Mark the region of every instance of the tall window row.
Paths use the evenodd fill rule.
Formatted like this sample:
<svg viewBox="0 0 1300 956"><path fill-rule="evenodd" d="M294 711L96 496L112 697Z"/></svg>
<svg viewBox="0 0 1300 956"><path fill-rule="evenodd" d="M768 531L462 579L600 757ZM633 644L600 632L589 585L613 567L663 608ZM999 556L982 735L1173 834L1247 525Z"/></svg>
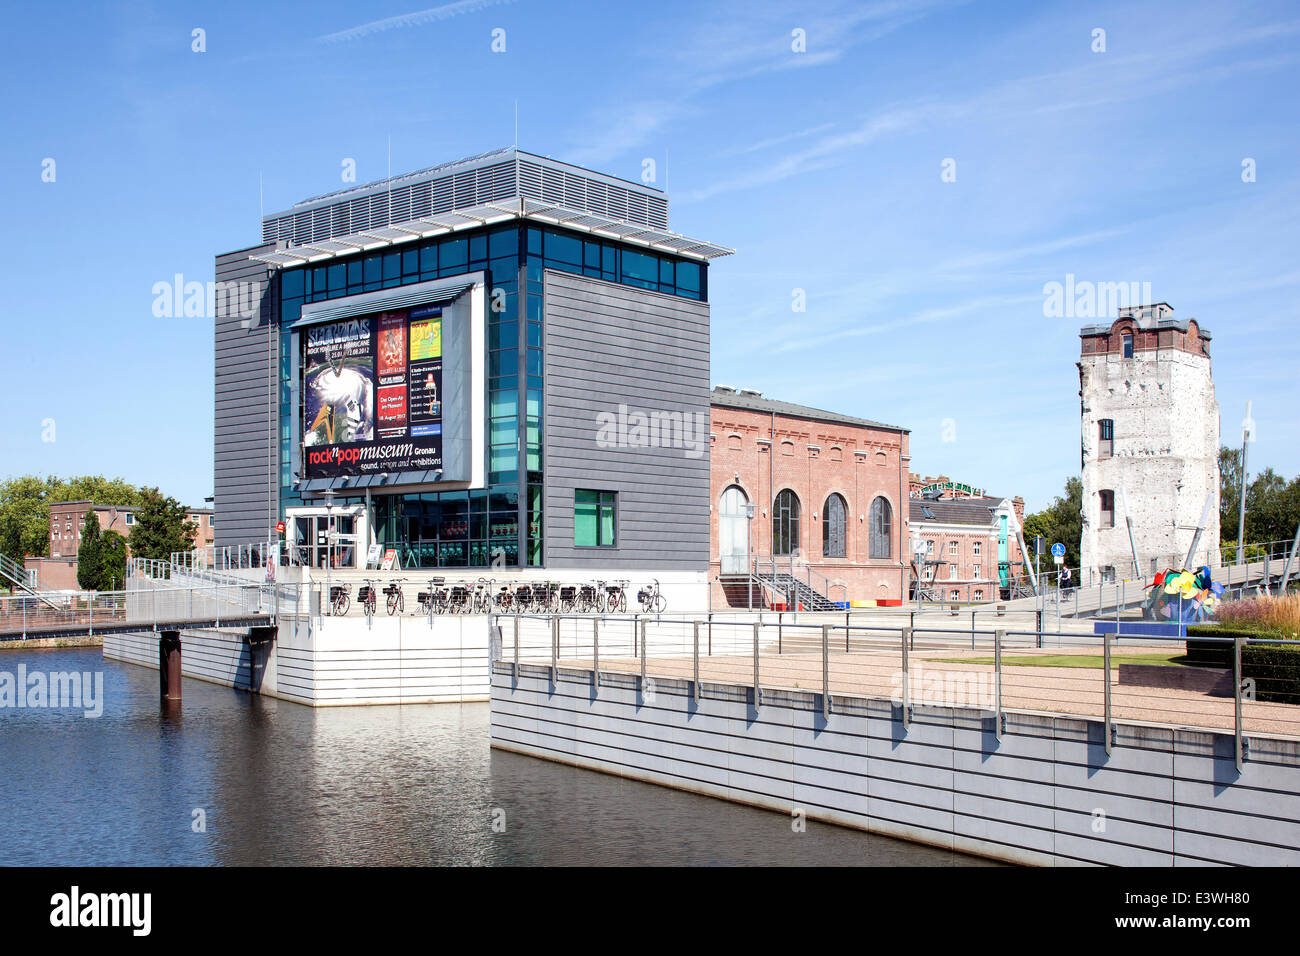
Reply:
<svg viewBox="0 0 1300 956"><path fill-rule="evenodd" d="M800 501L792 489L784 489L776 496L772 511L772 550L776 556L787 556L795 554L799 547ZM822 556L829 558L844 558L847 554L848 522L848 504L842 496L833 493L825 501L822 514ZM891 503L881 495L872 501L869 518L869 557L873 559L888 559L892 556L893 516Z"/></svg>

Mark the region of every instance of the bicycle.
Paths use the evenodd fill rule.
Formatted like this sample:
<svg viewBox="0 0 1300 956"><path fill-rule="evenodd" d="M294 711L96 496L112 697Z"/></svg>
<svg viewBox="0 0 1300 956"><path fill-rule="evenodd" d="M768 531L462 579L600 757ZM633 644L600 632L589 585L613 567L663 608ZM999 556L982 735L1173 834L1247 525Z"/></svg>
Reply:
<svg viewBox="0 0 1300 956"><path fill-rule="evenodd" d="M627 611L627 598L625 588L629 582L623 581L616 581L604 588L606 609L610 613L622 613Z"/></svg>
<svg viewBox="0 0 1300 956"><path fill-rule="evenodd" d="M446 595L446 590L437 586L444 582L444 578L437 577L429 579L429 591L417 591L417 598L420 615L430 615L436 611L440 612L445 609Z"/></svg>
<svg viewBox="0 0 1300 956"><path fill-rule="evenodd" d="M386 606L387 612L390 616L404 611L404 597L400 582L393 582L383 589L386 597Z"/></svg>
<svg viewBox="0 0 1300 956"><path fill-rule="evenodd" d="M331 616L345 616L350 607L350 586L345 584L330 587L330 600Z"/></svg>
<svg viewBox="0 0 1300 956"><path fill-rule="evenodd" d="M560 613L569 613L575 611L577 606L577 588L574 586L563 586L559 588L557 602Z"/></svg>
<svg viewBox="0 0 1300 956"><path fill-rule="evenodd" d="M503 612L509 612L514 602L514 597L508 585L503 585L493 598L493 604Z"/></svg>
<svg viewBox="0 0 1300 956"><path fill-rule="evenodd" d="M493 583L491 579L480 578L473 588L472 593L468 593L466 609L469 613L480 614L490 613L492 609L492 591Z"/></svg>
<svg viewBox="0 0 1300 956"><path fill-rule="evenodd" d="M655 579L651 585L641 588L638 592L637 598L641 605L642 611L648 613L662 613L666 608L666 600L660 591L659 581Z"/></svg>
<svg viewBox="0 0 1300 956"><path fill-rule="evenodd" d="M369 617L374 616L377 604L377 598L374 585L372 581L367 579L365 585L358 589L358 600L361 605L363 614Z"/></svg>

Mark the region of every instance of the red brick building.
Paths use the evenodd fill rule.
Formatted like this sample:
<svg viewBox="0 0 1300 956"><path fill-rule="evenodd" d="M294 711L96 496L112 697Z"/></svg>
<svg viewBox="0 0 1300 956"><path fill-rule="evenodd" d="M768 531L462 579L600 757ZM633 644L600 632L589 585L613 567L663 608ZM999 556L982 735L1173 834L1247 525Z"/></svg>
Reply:
<svg viewBox="0 0 1300 956"><path fill-rule="evenodd" d="M744 606L749 600L748 572L757 567L801 569L796 574L834 602L899 601L907 596L909 567L908 496L909 431L903 428L766 398L758 391L717 386L711 395L711 599L713 607Z"/></svg>
<svg viewBox="0 0 1300 956"><path fill-rule="evenodd" d="M50 510L48 557L27 556L24 561L25 569L36 572L36 588L43 590L77 589L77 557L87 514L92 509L98 519L101 533L113 531L127 539L129 555L129 537L135 522L135 508L130 506L101 505L88 501L52 502ZM188 510L187 519L196 525L194 544L196 548L210 547L213 542L213 511L209 508Z"/></svg>
<svg viewBox="0 0 1300 956"><path fill-rule="evenodd" d="M946 498L916 496L909 501L909 515L912 538L909 550L915 554L920 587L934 600L981 603L994 601L1021 575L1023 559L1018 542L1024 507L1023 500L988 496L982 494Z"/></svg>

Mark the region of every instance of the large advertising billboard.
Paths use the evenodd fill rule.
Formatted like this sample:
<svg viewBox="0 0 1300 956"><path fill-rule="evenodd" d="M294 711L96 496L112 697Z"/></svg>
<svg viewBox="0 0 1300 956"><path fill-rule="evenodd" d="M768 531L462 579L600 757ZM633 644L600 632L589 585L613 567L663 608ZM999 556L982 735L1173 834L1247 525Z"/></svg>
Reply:
<svg viewBox="0 0 1300 956"><path fill-rule="evenodd" d="M392 311L307 327L302 334L304 464L307 478L442 469L442 309L437 306L424 306L408 310Z"/></svg>

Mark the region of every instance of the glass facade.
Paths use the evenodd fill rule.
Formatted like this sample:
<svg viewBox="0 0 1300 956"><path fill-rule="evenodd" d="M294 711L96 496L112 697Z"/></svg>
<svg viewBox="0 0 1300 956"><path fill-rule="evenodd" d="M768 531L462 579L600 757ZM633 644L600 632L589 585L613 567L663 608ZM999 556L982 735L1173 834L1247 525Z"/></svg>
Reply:
<svg viewBox="0 0 1300 956"><path fill-rule="evenodd" d="M293 487L293 424L291 332L305 304L480 271L487 276L487 397L488 487L484 490L372 495L372 520L377 542L397 550L403 567L541 566L542 560L542 495L543 269L548 268L700 301L707 300L707 270L703 263L660 255L557 229L516 222L281 271L280 278L280 373L279 428L280 512L305 500ZM365 500L340 494L333 499L340 504Z"/></svg>

